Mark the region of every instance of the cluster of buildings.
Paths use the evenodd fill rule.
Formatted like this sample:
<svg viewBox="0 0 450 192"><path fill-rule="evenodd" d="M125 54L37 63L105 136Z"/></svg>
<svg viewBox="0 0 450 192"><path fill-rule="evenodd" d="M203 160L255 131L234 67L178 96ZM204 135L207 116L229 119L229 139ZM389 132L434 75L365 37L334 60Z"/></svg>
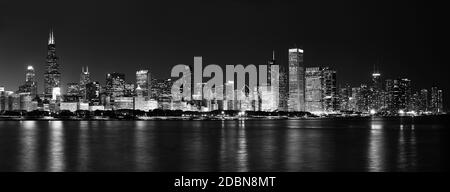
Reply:
<svg viewBox="0 0 450 192"><path fill-rule="evenodd" d="M413 115L422 114L439 114L444 113L443 100L443 91L434 85L431 89L423 89L417 90L413 89L411 80L407 78L390 79L382 80L380 73L374 72L372 75L372 80L370 84L363 84L358 87L353 87L347 86L339 89L340 111L354 111L373 114L378 113L389 115L402 115L409 114Z"/></svg>
<svg viewBox="0 0 450 192"><path fill-rule="evenodd" d="M275 55L268 61L267 84L258 86L255 90L232 90L232 92L244 91L246 95L252 91L255 98L248 99L222 100L195 99L190 101L173 101L171 89L173 83L171 79L153 79L149 69L136 70L135 83L127 82L123 73L107 73L105 85L91 79L88 67L82 67L79 82L68 83L65 87L65 94L61 90L61 77L56 50L54 35L51 31L48 43L46 66L44 76L44 92L39 95L33 65L26 68L25 81L17 91L7 91L0 85L0 111L47 111L52 112L86 110L90 111L103 110L119 110L123 109L149 111L155 109L193 111L233 110L244 111L279 111L296 112L305 111L317 114L342 113L355 113L396 115L401 114L436 114L443 113L443 91L435 86L430 89L413 90L411 80L404 78L383 80L379 72L373 72L370 83L354 87L347 85L343 87L337 87L337 71L330 67L305 67L304 60L304 51L299 48L288 49L288 66L276 64ZM272 78L278 78L276 91L270 90ZM199 93L194 90L192 98L198 97ZM235 82L225 82L223 86L227 87ZM275 73L271 70L271 66L277 66ZM200 56L193 58L202 60Z"/></svg>

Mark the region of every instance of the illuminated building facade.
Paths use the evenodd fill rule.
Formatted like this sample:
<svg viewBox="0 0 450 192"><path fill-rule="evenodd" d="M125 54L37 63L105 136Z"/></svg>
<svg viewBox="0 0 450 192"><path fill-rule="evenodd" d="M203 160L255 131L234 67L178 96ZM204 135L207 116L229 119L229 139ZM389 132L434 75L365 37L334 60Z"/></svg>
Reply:
<svg viewBox="0 0 450 192"><path fill-rule="evenodd" d="M19 88L19 93L29 93L32 98L35 98L37 95L37 83L35 79L35 72L34 67L30 65L30 66L27 67L25 81L24 85L21 85Z"/></svg>
<svg viewBox="0 0 450 192"><path fill-rule="evenodd" d="M80 96L84 102L85 101L87 100L87 90L86 92L87 87L86 87L90 82L90 74L87 66L86 68L83 67L80 75L79 88L79 92Z"/></svg>
<svg viewBox="0 0 450 192"><path fill-rule="evenodd" d="M305 68L303 58L303 50L298 48L289 49L289 94L288 107L288 111L305 111Z"/></svg>
<svg viewBox="0 0 450 192"><path fill-rule="evenodd" d="M61 74L59 71L58 57L56 55L56 49L55 40L54 36L53 31L51 31L49 37L47 49L47 57L46 59L47 61L45 69L44 78L44 96L47 100L48 99L52 98L53 94L53 90L60 87L61 78Z"/></svg>
<svg viewBox="0 0 450 192"><path fill-rule="evenodd" d="M142 95L145 97L149 97L151 94L150 95L151 87L151 75L149 71L150 70L140 70L136 72L136 87L138 87L142 90L139 91L142 91Z"/></svg>
<svg viewBox="0 0 450 192"><path fill-rule="evenodd" d="M319 67L308 67L310 68L306 68L306 72L305 76L306 84L305 100L306 106L306 111L311 112L323 112L324 110L323 102L324 96L324 83L323 68Z"/></svg>
<svg viewBox="0 0 450 192"><path fill-rule="evenodd" d="M106 93L113 99L116 97L120 97L124 96L125 92L125 75L122 73L111 73L106 75Z"/></svg>
<svg viewBox="0 0 450 192"><path fill-rule="evenodd" d="M101 88L99 82L94 81L86 84L86 100L92 103L99 103L100 101L100 94Z"/></svg>

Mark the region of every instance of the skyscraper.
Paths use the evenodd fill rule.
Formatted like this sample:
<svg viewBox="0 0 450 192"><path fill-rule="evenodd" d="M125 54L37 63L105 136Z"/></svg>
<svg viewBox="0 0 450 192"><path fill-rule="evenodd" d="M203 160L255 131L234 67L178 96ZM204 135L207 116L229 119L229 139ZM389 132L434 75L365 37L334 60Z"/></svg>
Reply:
<svg viewBox="0 0 450 192"><path fill-rule="evenodd" d="M329 67L325 67L323 70L323 76L324 82L323 80L324 86L323 84L324 92L324 107L325 111L330 112L337 111L339 107L339 99L337 91L337 72Z"/></svg>
<svg viewBox="0 0 450 192"><path fill-rule="evenodd" d="M339 110L339 99L337 91L336 71L328 67L311 67L306 69L305 78L306 85L305 92L305 97L306 111L313 112L331 112Z"/></svg>
<svg viewBox="0 0 450 192"><path fill-rule="evenodd" d="M422 89L420 90L419 99L419 111L424 112L430 111L429 110L429 103L428 90L426 89Z"/></svg>
<svg viewBox="0 0 450 192"><path fill-rule="evenodd" d="M411 86L411 82L409 79L405 78L400 78L402 79L386 80L386 91L388 95L387 105L388 107L388 111L394 114L396 114L401 111L405 112L412 109L410 109L411 103L411 91L412 93Z"/></svg>
<svg viewBox="0 0 450 192"><path fill-rule="evenodd" d="M351 106L352 94L352 88L349 86L351 85L346 85L346 86L339 89L339 100L340 110L345 111L349 111L353 110Z"/></svg>
<svg viewBox="0 0 450 192"><path fill-rule="evenodd" d="M135 87L139 87L141 92L142 92L142 96L147 97L151 96L150 95L151 87L151 75L149 71L150 70L140 70L136 72L136 82L137 86Z"/></svg>
<svg viewBox="0 0 450 192"><path fill-rule="evenodd" d="M19 89L19 93L30 93L28 94L32 97L30 98L35 98L37 95L37 84L35 78L35 72L34 67L30 65L30 66L27 67L26 74L26 79L24 85L20 86Z"/></svg>
<svg viewBox="0 0 450 192"><path fill-rule="evenodd" d="M100 100L100 86L99 82L97 82L93 81L95 82L90 82L85 85L86 87L86 100L88 100L90 102L99 102Z"/></svg>
<svg viewBox="0 0 450 192"><path fill-rule="evenodd" d="M355 92L355 96L356 102L357 111L360 112L366 113L370 112L370 90L368 86L364 84L362 84L358 89L354 90L351 91L354 92Z"/></svg>
<svg viewBox="0 0 450 192"><path fill-rule="evenodd" d="M298 48L289 49L289 94L288 107L288 111L305 111L305 68L303 60L303 50Z"/></svg>
<svg viewBox="0 0 450 192"><path fill-rule="evenodd" d="M121 73L109 73L111 74L107 74L106 81L106 90L107 94L113 98L118 97L120 97L124 96L125 92L125 74Z"/></svg>
<svg viewBox="0 0 450 192"><path fill-rule="evenodd" d="M375 70L372 74L372 80L370 88L370 106L371 110L379 111L383 106L382 101L383 96L382 92L382 88L381 75L378 71Z"/></svg>
<svg viewBox="0 0 450 192"><path fill-rule="evenodd" d="M284 65L280 65L279 84L279 103L278 110L281 111L286 111L288 110L288 106L289 94L288 96L289 90L289 85L287 67Z"/></svg>
<svg viewBox="0 0 450 192"><path fill-rule="evenodd" d="M438 104L438 113L442 113L444 112L443 109L444 111L443 102L443 92L442 90L438 90L438 94L437 96L438 102L437 100Z"/></svg>
<svg viewBox="0 0 450 192"><path fill-rule="evenodd" d="M267 86L270 86L271 84L271 78L272 74L271 76L272 72L271 74L272 65L276 65L275 56L275 51L273 51L272 54L272 59L268 61L267 76Z"/></svg>
<svg viewBox="0 0 450 192"><path fill-rule="evenodd" d="M86 84L90 83L90 75L87 65L86 68L82 67L82 71L80 75L79 90L80 97L84 100L88 99L87 98Z"/></svg>
<svg viewBox="0 0 450 192"><path fill-rule="evenodd" d="M430 104L431 106L431 111L436 114L442 113L443 111L443 95L442 90L438 89L438 87L433 86L431 89L431 100Z"/></svg>
<svg viewBox="0 0 450 192"><path fill-rule="evenodd" d="M311 112L323 112L324 110L323 102L324 96L324 87L323 68L319 67L307 67L306 70L305 78L306 82L305 100L306 104L306 111Z"/></svg>
<svg viewBox="0 0 450 192"><path fill-rule="evenodd" d="M60 86L61 74L59 71L58 57L56 55L56 48L54 34L52 30L49 35L47 50L47 56L46 60L47 62L44 75L44 97L48 99L53 97L52 96L54 88L59 88Z"/></svg>
<svg viewBox="0 0 450 192"><path fill-rule="evenodd" d="M412 110L410 108L412 100L411 99L412 93L411 80L410 80L406 78L403 78L398 80L399 81L400 89L400 109L405 110L403 111L408 111Z"/></svg>

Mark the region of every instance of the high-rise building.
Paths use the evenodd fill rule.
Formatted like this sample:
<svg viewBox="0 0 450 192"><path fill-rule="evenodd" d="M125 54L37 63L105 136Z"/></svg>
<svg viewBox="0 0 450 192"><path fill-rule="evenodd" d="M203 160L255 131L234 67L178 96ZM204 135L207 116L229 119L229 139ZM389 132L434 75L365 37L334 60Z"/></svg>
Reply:
<svg viewBox="0 0 450 192"><path fill-rule="evenodd" d="M279 84L279 103L278 110L281 111L288 111L289 90L289 85L287 68L283 65L280 65Z"/></svg>
<svg viewBox="0 0 450 192"><path fill-rule="evenodd" d="M413 92L411 98L410 107L409 105L410 110L416 112L416 113L421 111L421 96L420 92L416 90L416 91Z"/></svg>
<svg viewBox="0 0 450 192"><path fill-rule="evenodd" d="M130 83L126 83L125 86L125 90L124 94L126 97L130 97L135 96L135 84Z"/></svg>
<svg viewBox="0 0 450 192"><path fill-rule="evenodd" d="M420 90L419 99L419 111L424 112L430 111L429 110L429 103L428 90L426 89L422 89Z"/></svg>
<svg viewBox="0 0 450 192"><path fill-rule="evenodd" d="M393 104L394 104L393 99L393 95L394 81L391 79L387 79L385 82L385 89L384 94L386 110L388 112L392 112L394 107Z"/></svg>
<svg viewBox="0 0 450 192"><path fill-rule="evenodd" d="M158 107L160 109L170 109L171 107L171 99L172 101L171 89L173 82L171 79L153 79L152 82L151 94L151 98L157 101Z"/></svg>
<svg viewBox="0 0 450 192"><path fill-rule="evenodd" d="M359 111L358 108L358 103L359 103L358 99L360 91L360 87L354 87L352 88L351 89L351 97L349 99L349 111L357 112Z"/></svg>
<svg viewBox="0 0 450 192"><path fill-rule="evenodd" d="M324 101L324 83L323 68L319 67L310 67L306 68L305 78L306 82L305 100L306 106L306 111L311 112L323 112L324 110L324 105L323 107Z"/></svg>
<svg viewBox="0 0 450 192"><path fill-rule="evenodd" d="M303 58L304 50L297 48L289 49L289 94L288 107L288 111L305 111L305 68Z"/></svg>
<svg viewBox="0 0 450 192"><path fill-rule="evenodd" d="M386 86L387 102L388 109L386 110L393 114L397 114L401 111L406 112L410 110L412 99L411 101L412 91L411 86L411 82L410 80L406 78L401 78L403 79L386 80Z"/></svg>
<svg viewBox="0 0 450 192"><path fill-rule="evenodd" d="M94 81L86 84L86 100L90 102L100 102L100 86L99 82Z"/></svg>
<svg viewBox="0 0 450 192"><path fill-rule="evenodd" d="M280 93L279 86L280 88L280 72L279 67L276 63L275 58L275 50L272 53L272 58L268 62L266 75L261 75L260 77L263 81L265 77L267 81L263 83L265 81L260 82L258 87L254 93L253 109L257 111L275 111L279 109Z"/></svg>
<svg viewBox="0 0 450 192"><path fill-rule="evenodd" d="M58 57L56 55L56 49L55 40L54 36L53 31L51 31L49 37L47 49L48 49L47 53L47 57L46 59L47 61L44 76L44 97L48 99L52 97L54 88L59 88L60 86L61 74L59 71Z"/></svg>
<svg viewBox="0 0 450 192"><path fill-rule="evenodd" d="M88 99L87 98L86 84L90 83L90 75L87 65L86 68L82 67L82 71L80 75L79 90L80 97L84 100Z"/></svg>
<svg viewBox="0 0 450 192"><path fill-rule="evenodd" d="M79 84L77 83L68 83L67 86L67 95L72 96L79 96Z"/></svg>
<svg viewBox="0 0 450 192"><path fill-rule="evenodd" d="M337 91L336 71L328 67L312 67L310 68L306 68L305 79L306 84L305 95L306 111L313 112L333 112L339 110L339 99Z"/></svg>
<svg viewBox="0 0 450 192"><path fill-rule="evenodd" d="M271 84L271 82L272 70L271 70L273 65L276 65L275 55L275 51L273 51L272 54L272 59L268 61L267 74L267 85L270 86Z"/></svg>
<svg viewBox="0 0 450 192"><path fill-rule="evenodd" d="M106 75L106 92L111 98L120 97L124 96L125 92L125 74L121 73L111 73Z"/></svg>
<svg viewBox="0 0 450 192"><path fill-rule="evenodd" d="M35 72L34 67L30 65L30 66L27 67L26 74L25 83L19 87L19 93L29 93L30 97L35 98L37 95L37 83L35 79Z"/></svg>
<svg viewBox="0 0 450 192"><path fill-rule="evenodd" d="M355 94L356 104L357 110L355 111L366 113L370 112L370 90L368 86L364 84L362 84L356 91L355 89L356 96Z"/></svg>
<svg viewBox="0 0 450 192"><path fill-rule="evenodd" d="M323 76L324 82L323 80L324 86L323 85L324 91L324 104L323 104L325 111L330 112L337 111L339 108L339 99L337 89L337 72L331 68L325 67L323 70Z"/></svg>
<svg viewBox="0 0 450 192"><path fill-rule="evenodd" d="M431 89L431 101L430 103L431 107L431 111L436 114L442 113L443 111L443 95L442 90L438 89L438 87L433 86Z"/></svg>
<svg viewBox="0 0 450 192"><path fill-rule="evenodd" d="M343 111L351 111L353 110L351 106L352 94L352 88L349 86L351 85L346 85L346 86L339 89L339 98L340 110Z"/></svg>
<svg viewBox="0 0 450 192"><path fill-rule="evenodd" d="M437 113L438 107L438 88L434 86L431 89L431 97L430 106L431 110L433 113Z"/></svg>
<svg viewBox="0 0 450 192"><path fill-rule="evenodd" d="M142 92L142 94L144 97L148 97L150 96L151 86L151 75L149 71L150 70L140 70L136 72L136 81L137 87L139 87Z"/></svg>
<svg viewBox="0 0 450 192"><path fill-rule="evenodd" d="M400 89L401 93L400 102L400 108L404 110L404 111L408 111L413 110L409 107L411 106L412 98L411 100L412 94L411 80L410 80L406 78L403 78L398 80L400 83Z"/></svg>
<svg viewBox="0 0 450 192"><path fill-rule="evenodd" d="M444 112L443 99L443 92L442 90L438 90L438 97L437 95L438 103L438 113L442 113Z"/></svg>
<svg viewBox="0 0 450 192"><path fill-rule="evenodd" d="M382 84L381 79L381 75L379 72L375 71L372 74L372 80L370 88L370 106L371 110L380 111L383 107L383 102L382 104L383 97Z"/></svg>

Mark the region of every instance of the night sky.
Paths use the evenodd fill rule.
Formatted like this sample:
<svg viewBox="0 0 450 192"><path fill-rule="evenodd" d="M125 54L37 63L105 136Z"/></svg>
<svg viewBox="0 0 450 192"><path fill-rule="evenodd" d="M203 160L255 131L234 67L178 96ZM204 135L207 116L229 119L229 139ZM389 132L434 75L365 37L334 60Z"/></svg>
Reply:
<svg viewBox="0 0 450 192"><path fill-rule="evenodd" d="M340 85L348 84L355 86L369 81L373 66L377 63L383 78L409 77L417 88L429 88L435 84L444 90L444 101L449 99L447 92L450 88L450 80L446 70L437 70L445 67L445 63L433 59L432 54L432 15L430 6L409 1L384 2L380 1L369 2L349 1L259 1L255 0L239 1L112 1L0 1L0 85L14 91L25 79L25 70L27 65L35 66L39 83L39 91L42 91L44 70L48 35L50 28L54 28L56 42L57 54L60 58L63 88L69 82L78 82L82 66L89 66L92 79L104 83L106 72L125 72L127 81L135 82L135 70L148 67L157 78L169 78L172 65L193 63L193 56L203 56L203 63L224 65L229 64L266 64L273 49L279 65L287 65L287 49L295 45L305 49L305 66L329 66L338 70L338 80Z"/></svg>

